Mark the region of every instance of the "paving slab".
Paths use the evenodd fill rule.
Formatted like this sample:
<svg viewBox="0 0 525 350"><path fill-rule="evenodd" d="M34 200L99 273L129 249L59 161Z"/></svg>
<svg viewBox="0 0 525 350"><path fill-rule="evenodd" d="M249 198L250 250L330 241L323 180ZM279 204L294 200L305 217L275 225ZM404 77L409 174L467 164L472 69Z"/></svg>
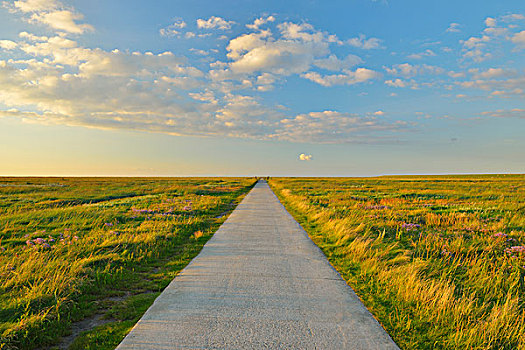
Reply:
<svg viewBox="0 0 525 350"><path fill-rule="evenodd" d="M364 306L354 292L329 263L324 255L293 217L284 208L265 181L260 180L204 247L199 255L170 283L117 348L118 350L143 349L399 349L390 337Z"/></svg>

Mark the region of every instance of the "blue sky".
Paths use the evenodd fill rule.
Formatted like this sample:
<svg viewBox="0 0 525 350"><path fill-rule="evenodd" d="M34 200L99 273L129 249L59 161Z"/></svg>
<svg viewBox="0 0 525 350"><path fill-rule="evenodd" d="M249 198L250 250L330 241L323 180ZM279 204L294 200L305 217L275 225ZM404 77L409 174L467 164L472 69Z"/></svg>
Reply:
<svg viewBox="0 0 525 350"><path fill-rule="evenodd" d="M155 1L154 6L142 1L98 1L19 0L2 2L0 15L0 175L255 175L356 176L399 174L525 172L525 3L518 1L479 2L469 1Z"/></svg>

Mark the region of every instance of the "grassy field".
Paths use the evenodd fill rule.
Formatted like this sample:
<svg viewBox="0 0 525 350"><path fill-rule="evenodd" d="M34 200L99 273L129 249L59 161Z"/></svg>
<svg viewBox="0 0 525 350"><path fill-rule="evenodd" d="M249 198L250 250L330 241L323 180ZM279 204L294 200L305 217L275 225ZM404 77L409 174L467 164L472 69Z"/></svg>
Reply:
<svg viewBox="0 0 525 350"><path fill-rule="evenodd" d="M199 252L203 245L254 183L254 179L218 178L145 179L135 178L0 178L0 349L27 349L53 346L62 336L71 335L58 346L76 349L113 349L175 275Z"/></svg>
<svg viewBox="0 0 525 350"><path fill-rule="evenodd" d="M283 178L271 179L270 184L287 208L298 220L368 307L403 349L525 349L524 277L525 273L525 175L485 175L481 176L423 176L329 179Z"/></svg>

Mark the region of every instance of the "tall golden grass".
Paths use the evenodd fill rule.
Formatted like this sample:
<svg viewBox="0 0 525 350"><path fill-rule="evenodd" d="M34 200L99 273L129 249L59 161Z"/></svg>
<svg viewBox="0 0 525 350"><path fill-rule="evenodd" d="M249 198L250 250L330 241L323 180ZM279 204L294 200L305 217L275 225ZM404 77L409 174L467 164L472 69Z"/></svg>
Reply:
<svg viewBox="0 0 525 350"><path fill-rule="evenodd" d="M272 179L271 185L287 207L299 220L330 260L401 347L408 349L525 349L525 318L524 303L525 247L521 250L525 242L525 176L401 177L360 179Z"/></svg>

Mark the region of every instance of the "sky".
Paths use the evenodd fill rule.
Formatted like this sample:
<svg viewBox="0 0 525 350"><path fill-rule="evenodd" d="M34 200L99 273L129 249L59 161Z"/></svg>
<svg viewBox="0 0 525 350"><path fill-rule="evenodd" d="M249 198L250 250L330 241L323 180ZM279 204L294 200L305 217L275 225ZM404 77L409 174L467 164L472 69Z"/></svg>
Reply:
<svg viewBox="0 0 525 350"><path fill-rule="evenodd" d="M51 0L0 1L0 175L208 176L266 175L279 176L369 176L389 174L504 173L525 173L525 1L512 0L486 1L346 0L342 1L292 0L157 1L113 0L67 1Z"/></svg>

